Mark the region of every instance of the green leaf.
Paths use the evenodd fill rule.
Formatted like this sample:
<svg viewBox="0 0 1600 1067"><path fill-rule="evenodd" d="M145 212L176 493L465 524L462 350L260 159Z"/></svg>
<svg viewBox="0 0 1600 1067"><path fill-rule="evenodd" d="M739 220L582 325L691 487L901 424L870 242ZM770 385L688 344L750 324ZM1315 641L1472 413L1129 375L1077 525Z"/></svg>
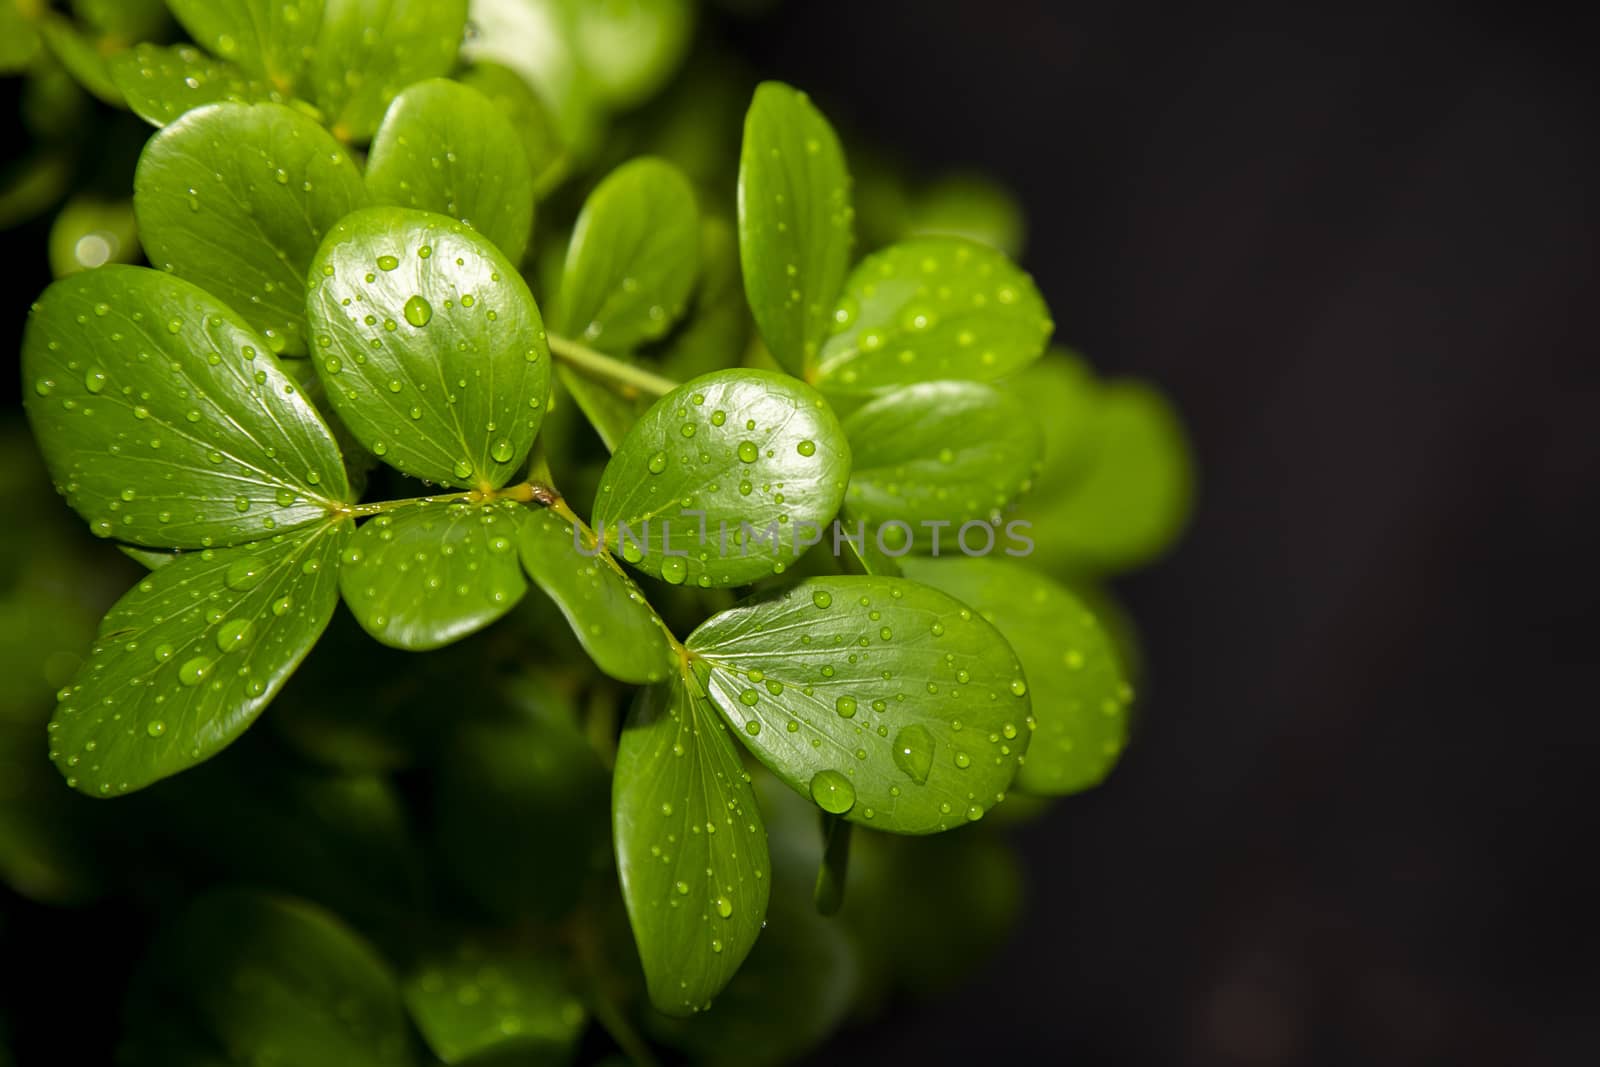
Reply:
<svg viewBox="0 0 1600 1067"><path fill-rule="evenodd" d="M908 236L946 235L960 237L992 246L1009 257L1016 258L1021 254L1026 234L1026 222L1020 203L1011 191L983 174L958 174L944 177L919 193L912 204L905 229Z"/></svg>
<svg viewBox="0 0 1600 1067"><path fill-rule="evenodd" d="M135 1067L201 1067L226 1063L274 1061L304 1067L403 1067L415 1063L398 983L380 956L332 915L310 904L232 889L201 897L173 926L164 931L137 979L126 1016L130 1023L117 1061Z"/></svg>
<svg viewBox="0 0 1600 1067"><path fill-rule="evenodd" d="M513 947L463 941L450 951L430 954L405 982L404 995L411 1014L433 1051L445 1064L478 1063L479 1055L492 1053L518 1063L567 1062L587 1019L587 1012L573 992L562 959Z"/></svg>
<svg viewBox="0 0 1600 1067"><path fill-rule="evenodd" d="M333 502L347 499L348 485L336 446L320 416L290 382L263 341L212 296L184 281L144 268L110 266L57 281L46 291L30 317L22 352L26 402L35 433L57 486L98 535L152 547L201 548L253 540L325 520Z"/></svg>
<svg viewBox="0 0 1600 1067"><path fill-rule="evenodd" d="M602 475L593 518L606 544L640 570L671 583L720 587L744 584L782 569L825 535L821 527L836 514L850 473L850 448L833 412L814 390L784 375L768 371L728 370L696 378L662 397L629 431Z"/></svg>
<svg viewBox="0 0 1600 1067"><path fill-rule="evenodd" d="M23 14L14 0L0 0L0 72L8 75L21 73L30 67L39 53L41 42L38 30L32 20Z"/></svg>
<svg viewBox="0 0 1600 1067"><path fill-rule="evenodd" d="M334 228L314 259L307 313L318 343L315 361L339 417L368 449L405 474L464 488L499 488L517 473L540 428L549 393L550 359L540 312L515 266L487 240L448 217L397 208L372 208L347 217Z"/></svg>
<svg viewBox="0 0 1600 1067"><path fill-rule="evenodd" d="M459 76L460 81L482 93L515 129L527 155L536 196L542 196L555 186L566 171L566 153L553 117L540 97L522 77L508 67L492 62L479 62Z"/></svg>
<svg viewBox="0 0 1600 1067"><path fill-rule="evenodd" d="M617 168L591 193L578 217L566 260L556 321L561 332L585 343L619 353L663 336L682 315L699 269L699 218L693 190L680 171L663 161L644 157Z"/></svg>
<svg viewBox="0 0 1600 1067"><path fill-rule="evenodd" d="M366 141L377 128L391 101L406 87L423 80L446 75L454 65L465 28L468 0L326 0L322 24L309 74L316 102L331 122L334 135L346 143Z"/></svg>
<svg viewBox="0 0 1600 1067"><path fill-rule="evenodd" d="M580 160L591 155L606 124L605 108L588 73L579 60L576 36L577 4L572 0L471 0L471 22L475 31L462 48L463 58L477 64L487 60L498 62L514 71L535 89L555 120L562 140Z"/></svg>
<svg viewBox="0 0 1600 1067"><path fill-rule="evenodd" d="M548 508L530 510L521 530L521 559L531 577L560 608L585 650L603 672L621 681L639 684L660 681L668 677L675 663L664 625L630 578L600 548L593 532L573 518L565 518Z"/></svg>
<svg viewBox="0 0 1600 1067"><path fill-rule="evenodd" d="M188 112L151 138L142 153L135 179L135 207L142 240L152 263L204 287L235 308L280 353L306 353L305 295L307 270L323 236L346 214L366 205L368 199L360 172L345 151L313 120L282 105L221 103Z"/></svg>
<svg viewBox="0 0 1600 1067"><path fill-rule="evenodd" d="M1031 411L1049 413L1042 421L1043 446L1041 463L1030 490L1030 502L1054 497L1076 480L1088 466L1093 454L1099 384L1093 371L1083 359L1057 347L1031 365L1002 383L1001 387L1024 402Z"/></svg>
<svg viewBox="0 0 1600 1067"><path fill-rule="evenodd" d="M534 219L534 190L527 154L519 146L518 132L490 100L471 87L446 79L430 79L407 88L390 105L371 147L366 176L367 185L376 202L426 210L458 218L497 245L509 261L519 264L527 247Z"/></svg>
<svg viewBox="0 0 1600 1067"><path fill-rule="evenodd" d="M1079 792L1102 782L1126 745L1131 691L1111 639L1094 614L1064 586L1017 563L985 558L906 559L902 564L906 576L945 591L978 612L1001 632L1019 657L1030 686L1036 730L1015 787L1033 794L1060 795Z"/></svg>
<svg viewBox="0 0 1600 1067"><path fill-rule="evenodd" d="M686 642L693 657L709 669L708 694L743 742L782 780L829 812L886 832L917 834L941 831L978 819L1003 797L1027 751L1031 726L1027 684L1013 651L994 627L944 593L905 579L847 576L809 579L779 593L760 596L708 620Z"/></svg>
<svg viewBox="0 0 1600 1067"><path fill-rule="evenodd" d="M865 258L852 273L834 315L835 331L823 346L814 381L824 391L865 395L898 386L945 379L989 381L1014 373L1040 357L1053 330L1048 311L1030 277L992 247L952 237L907 240Z"/></svg>
<svg viewBox="0 0 1600 1067"><path fill-rule="evenodd" d="M790 373L809 375L833 324L834 305L850 265L854 218L849 177L841 147L831 126L803 93L781 83L768 82L758 86L746 119L739 171L738 205L740 245L745 286L757 326L771 353Z"/></svg>
<svg viewBox="0 0 1600 1067"><path fill-rule="evenodd" d="M63 206L51 227L49 239L49 255L52 273L58 277L102 266L109 262L130 263L142 258L132 204L130 200L108 201L89 196L77 196Z"/></svg>
<svg viewBox="0 0 1600 1067"><path fill-rule="evenodd" d="M574 43L578 59L598 95L609 105L622 110L643 103L667 81L687 53L695 22L695 5L688 0L614 0L598 3L569 0L573 15Z"/></svg>
<svg viewBox="0 0 1600 1067"><path fill-rule="evenodd" d="M527 584L518 562L517 547L526 509L512 500L490 504L427 502L375 517L361 527L344 553L339 583L346 603L365 630L381 643L413 651L436 649L479 631L512 610L526 592Z"/></svg>
<svg viewBox="0 0 1600 1067"><path fill-rule="evenodd" d="M165 0L72 0L71 9L75 17L116 43L123 45L160 36L168 26L169 13Z"/></svg>
<svg viewBox="0 0 1600 1067"><path fill-rule="evenodd" d="M558 364L556 370L561 385L581 412L609 452L614 452L633 425L649 407L650 399L644 395L632 396L624 395L609 385L589 378L566 364Z"/></svg>
<svg viewBox="0 0 1600 1067"><path fill-rule="evenodd" d="M618 744L613 791L613 832L620 880L653 1005L668 1015L687 1015L705 1009L733 976L755 942L766 914L770 887L770 867L765 830L748 779L727 728L699 696L691 694L682 678L640 691Z"/></svg>
<svg viewBox="0 0 1600 1067"><path fill-rule="evenodd" d="M340 550L350 537L350 524L339 522L271 542L189 554L149 574L106 615L87 661L63 692L51 726L51 757L71 786L96 797L125 794L184 770L215 755L242 734L277 693L326 628L337 599L334 575Z"/></svg>
<svg viewBox="0 0 1600 1067"><path fill-rule="evenodd" d="M119 90L111 79L106 56L101 50L98 43L85 33L71 20L47 11L37 22L38 30L50 51L80 87L110 106L120 108L125 106Z"/></svg>
<svg viewBox="0 0 1600 1067"><path fill-rule="evenodd" d="M167 0L169 9L194 40L214 54L236 64L250 75L268 80L279 91L287 94L294 90L318 44L318 32L322 24L323 0Z"/></svg>
<svg viewBox="0 0 1600 1067"><path fill-rule="evenodd" d="M701 279L685 322L666 341L658 356L662 373L667 377L682 381L717 370L739 366L749 337L749 314L744 297L736 232L723 218L706 217L701 226Z"/></svg>
<svg viewBox="0 0 1600 1067"><path fill-rule="evenodd" d="M143 42L109 59L110 76L134 113L157 127L165 126L189 111L208 104L225 102L252 103L267 101L281 102L278 93L265 83L250 79L234 64L214 59L188 44L168 47Z"/></svg>
<svg viewBox="0 0 1600 1067"><path fill-rule="evenodd" d="M874 523L899 523L909 533L921 533L921 523L945 521L957 527L969 520L986 520L1025 489L1038 463L1041 450L1041 433L1023 402L1010 394L980 383L950 381L921 383L888 393L852 413L843 423L855 459L846 500L851 513Z"/></svg>

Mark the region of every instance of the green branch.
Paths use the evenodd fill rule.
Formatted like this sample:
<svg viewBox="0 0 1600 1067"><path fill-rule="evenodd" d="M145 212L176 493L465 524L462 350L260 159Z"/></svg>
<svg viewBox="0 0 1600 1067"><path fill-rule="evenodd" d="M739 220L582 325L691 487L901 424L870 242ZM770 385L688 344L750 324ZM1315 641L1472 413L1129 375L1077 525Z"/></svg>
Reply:
<svg viewBox="0 0 1600 1067"><path fill-rule="evenodd" d="M654 396L662 396L678 387L679 383L613 357L589 348L573 340L550 333L548 343L552 354L558 359L589 377Z"/></svg>

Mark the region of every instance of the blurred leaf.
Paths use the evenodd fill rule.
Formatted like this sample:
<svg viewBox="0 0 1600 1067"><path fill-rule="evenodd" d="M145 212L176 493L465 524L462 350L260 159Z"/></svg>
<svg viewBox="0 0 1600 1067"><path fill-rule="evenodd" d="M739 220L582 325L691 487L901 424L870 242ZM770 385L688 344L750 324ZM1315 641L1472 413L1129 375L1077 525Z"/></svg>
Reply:
<svg viewBox="0 0 1600 1067"><path fill-rule="evenodd" d="M117 108L126 107L120 91L111 79L106 55L96 43L69 19L47 12L38 19L36 25L50 51L68 71L79 85L104 103Z"/></svg>
<svg viewBox="0 0 1600 1067"><path fill-rule="evenodd" d="M364 142L372 136L392 100L405 88L422 80L446 75L454 66L466 24L467 0L326 0L322 23L308 74L316 102L332 125L334 136L347 143Z"/></svg>
<svg viewBox="0 0 1600 1067"><path fill-rule="evenodd" d="M189 45L165 46L142 43L111 58L109 62L110 76L133 112L157 127L167 125L189 111L208 104L227 102L246 104L261 102L281 102L281 96L267 84L250 79L234 64L214 59Z"/></svg>
<svg viewBox="0 0 1600 1067"><path fill-rule="evenodd" d="M166 0L170 10L194 40L214 54L237 65L251 76L266 79L275 89L286 94L294 91L301 81L310 58L319 46L318 33L322 26L324 0Z"/></svg>
<svg viewBox="0 0 1600 1067"><path fill-rule="evenodd" d="M485 946L465 940L450 952L429 955L405 982L404 993L410 1013L435 1053L447 1064L513 1063L534 1067L569 1063L588 1016L581 1002L573 995L563 962L552 955L509 946Z"/></svg>
<svg viewBox="0 0 1600 1067"><path fill-rule="evenodd" d="M737 234L725 220L708 216L701 223L700 248L701 277L684 324L666 339L656 355L663 375L681 381L739 365L749 336L750 324L740 269Z"/></svg>
<svg viewBox="0 0 1600 1067"><path fill-rule="evenodd" d="M1026 232L1025 220L1020 203L1012 192L992 179L980 174L956 174L942 178L917 194L911 203L905 231L907 236L955 236L988 245L1014 259L1022 254Z"/></svg>
<svg viewBox="0 0 1600 1067"><path fill-rule="evenodd" d="M415 477L463 488L499 488L517 474L539 430L548 398L550 361L540 312L515 266L487 240L451 218L387 206L346 216L329 235L312 264L308 314L316 344L315 361L336 410L358 440L390 466Z"/></svg>
<svg viewBox="0 0 1600 1067"><path fill-rule="evenodd" d="M1030 411L1049 414L1037 420L1043 432L1043 455L1031 489L1030 501L1049 499L1073 483L1089 464L1093 451L1096 404L1100 386L1093 371L1083 359L1063 349L1057 348L1002 383L1001 387L1027 405Z"/></svg>
<svg viewBox="0 0 1600 1067"><path fill-rule="evenodd" d="M580 61L576 37L577 4L572 0L470 0L470 34L461 52L471 63L496 62L515 72L536 91L555 119L561 140L579 160L591 155L606 125L606 110L591 76Z"/></svg>
<svg viewBox="0 0 1600 1067"><path fill-rule="evenodd" d="M479 62L458 77L461 82L475 89L491 101L495 109L511 123L524 147L536 196L541 197L550 191L565 173L567 166L566 153L554 121L542 99L522 77L508 67L494 62Z"/></svg>
<svg viewBox="0 0 1600 1067"><path fill-rule="evenodd" d="M628 108L644 101L666 82L686 54L694 26L696 6L688 0L567 0L572 12L576 54L597 94L611 107Z"/></svg>
<svg viewBox="0 0 1600 1067"><path fill-rule="evenodd" d="M371 146L365 182L377 202L430 211L457 218L496 244L513 265L521 261L530 239L534 216L534 189L527 153L519 148L517 131L494 103L472 87L443 78L422 81L402 91L390 106Z"/></svg>
<svg viewBox="0 0 1600 1067"><path fill-rule="evenodd" d="M142 237L152 263L206 288L241 312L241 316L264 336L275 353L307 353L306 276L320 243L337 221L369 202L361 174L346 152L315 121L282 105L221 103L190 111L152 137L140 158L133 194Z"/></svg>
<svg viewBox="0 0 1600 1067"><path fill-rule="evenodd" d="M37 27L31 18L23 14L16 0L0 0L0 74L17 74L27 69L39 52L41 41Z"/></svg>
<svg viewBox="0 0 1600 1067"><path fill-rule="evenodd" d="M568 365L561 364L555 369L562 388L609 452L614 452L633 425L650 408L650 397L642 395L627 395L608 384L590 378ZM638 361L623 357L623 362L634 363Z"/></svg>
<svg viewBox="0 0 1600 1067"><path fill-rule="evenodd" d="M745 286L757 326L775 359L792 374L809 376L833 324L835 300L844 284L853 241L850 181L840 144L830 124L803 93L779 82L765 82L757 88L746 119L740 165L738 201L740 246Z"/></svg>
<svg viewBox="0 0 1600 1067"><path fill-rule="evenodd" d="M169 19L167 0L72 0L71 9L77 18L98 32L124 45L157 37L167 28Z"/></svg>
<svg viewBox="0 0 1600 1067"><path fill-rule="evenodd" d="M81 195L64 205L52 225L49 241L49 254L53 276L58 277L100 267L108 263L133 263L143 256L131 201L105 201Z"/></svg>

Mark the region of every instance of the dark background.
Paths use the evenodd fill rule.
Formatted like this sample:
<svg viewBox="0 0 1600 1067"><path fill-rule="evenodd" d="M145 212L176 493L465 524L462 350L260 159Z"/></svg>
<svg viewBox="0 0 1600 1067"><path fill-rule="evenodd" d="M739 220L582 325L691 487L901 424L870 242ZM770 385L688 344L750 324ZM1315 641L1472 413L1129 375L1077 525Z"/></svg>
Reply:
<svg viewBox="0 0 1600 1067"><path fill-rule="evenodd" d="M1572 1064L1600 1062L1600 873L1587 856L1599 842L1596 551L1600 344L1596 191L1600 189L1600 140L1592 33L1531 7L1391 3L1381 19L1336 18L1287 4L1268 21L1233 21L1213 5L1079 4L1033 0L807 0L740 32L759 70L810 88L830 113L930 164L978 164L1017 188L1031 217L1028 256L1064 339L1108 372L1150 376L1172 393L1190 428L1203 481L1194 525L1175 555L1121 588L1143 628L1151 664L1141 733L1111 782L1025 830L1030 905L1012 945L966 990L835 1041L816 1063L1069 1062L1083 1064Z"/></svg>
<svg viewBox="0 0 1600 1067"><path fill-rule="evenodd" d="M1019 931L1003 954L958 994L840 1036L815 1063L1339 1064L1575 1064L1600 1062L1600 870L1587 856L1600 840L1597 566L1600 375L1599 119L1591 33L1530 6L1391 3L1380 19L1335 18L1298 4L1263 21L1234 21L1211 5L1075 4L1035 0L808 0L724 29L763 72L807 86L833 116L931 166L981 165L1019 190L1031 218L1028 256L1065 340L1105 371L1151 377L1172 395L1189 424L1203 482L1190 535L1171 558L1119 587L1143 629L1150 663L1140 735L1110 783L1023 829L1030 899ZM38 233L13 236L36 272ZM19 295L42 289L44 274L10 280ZM6 299L7 334L23 307Z"/></svg>

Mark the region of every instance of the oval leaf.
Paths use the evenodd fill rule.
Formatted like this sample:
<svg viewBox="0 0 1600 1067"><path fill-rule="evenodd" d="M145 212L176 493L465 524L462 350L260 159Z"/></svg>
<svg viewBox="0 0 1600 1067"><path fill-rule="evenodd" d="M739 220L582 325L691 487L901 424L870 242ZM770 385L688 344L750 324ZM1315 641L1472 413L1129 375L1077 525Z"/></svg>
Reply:
<svg viewBox="0 0 1600 1067"><path fill-rule="evenodd" d="M989 381L1013 373L1040 357L1054 329L1046 306L1030 277L994 248L956 237L916 239L899 243L865 258L851 275L834 316L835 331L824 344L814 380L825 391L860 394L921 382L948 379Z"/></svg>
<svg viewBox="0 0 1600 1067"><path fill-rule="evenodd" d="M465 31L468 0L326 0L321 30L309 75L316 102L328 118L335 136L346 143L366 140L373 134L392 100L410 84L450 73Z"/></svg>
<svg viewBox="0 0 1600 1067"><path fill-rule="evenodd" d="M855 459L846 500L851 512L874 523L899 522L915 531L924 521L947 521L958 526L963 521L986 519L1026 488L1039 460L1042 434L1020 399L989 386L970 382L929 382L894 391L860 408L843 422Z"/></svg>
<svg viewBox="0 0 1600 1067"><path fill-rule="evenodd" d="M133 112L157 127L165 126L190 110L209 104L222 102L251 103L278 100L278 94L265 83L247 78L239 68L227 62L214 59L191 46L181 45L169 47L142 43L109 59L110 75Z"/></svg>
<svg viewBox="0 0 1600 1067"><path fill-rule="evenodd" d="M699 271L699 217L693 190L680 171L662 160L645 158L618 167L591 193L576 223L565 264L558 310L561 331L588 343L619 353L664 335L682 315Z"/></svg>
<svg viewBox="0 0 1600 1067"><path fill-rule="evenodd" d="M367 448L404 474L465 488L498 488L518 471L539 429L548 397L550 362L541 315L517 269L487 240L445 216L394 208L372 208L344 219L331 233L314 260L308 314L316 341L315 362L338 416Z"/></svg>
<svg viewBox="0 0 1600 1067"><path fill-rule="evenodd" d="M267 79L279 92L291 92L314 50L325 0L167 0L169 9L194 40L217 55L232 62L251 75Z"/></svg>
<svg viewBox="0 0 1600 1067"><path fill-rule="evenodd" d="M222 304L195 286L150 269L110 266L61 280L47 290L29 320L22 354L28 412L56 485L97 534L146 546L200 548L253 540L326 519L334 501L347 499L349 489L336 445L320 416L292 384L262 340Z"/></svg>
<svg viewBox="0 0 1600 1067"><path fill-rule="evenodd" d="M738 183L739 236L745 288L752 312L767 347L782 366L797 375L808 374L832 325L834 305L848 271L853 241L853 216L849 176L839 141L831 126L803 93L781 83L768 82L758 86L745 122Z"/></svg>
<svg viewBox="0 0 1600 1067"><path fill-rule="evenodd" d="M481 945L468 941L455 946L451 952L429 955L405 984L405 999L411 1014L433 1051L447 1064L500 1062L537 1064L567 1062L587 1019L587 1012L571 988L564 961L556 955L538 955L523 949Z"/></svg>
<svg viewBox="0 0 1600 1067"><path fill-rule="evenodd" d="M492 504L426 503L372 518L358 530L343 558L339 585L351 612L372 637L392 647L417 651L435 649L474 633L500 618L520 601L527 588L516 554L525 507L509 500Z"/></svg>
<svg viewBox="0 0 1600 1067"><path fill-rule="evenodd" d="M323 236L344 215L368 203L360 173L347 154L314 120L279 104L224 104L192 110L154 136L143 149L135 179L134 203L141 237L152 263L204 287L228 303L266 337L276 353L306 353L305 295L307 270Z"/></svg>
<svg viewBox="0 0 1600 1067"><path fill-rule="evenodd" d="M282 540L185 555L148 575L107 613L86 663L62 693L50 728L51 758L72 787L93 796L122 795L187 769L219 753L248 728L304 658L326 627L338 597L335 576L339 552L352 533L349 522L339 522Z"/></svg>
<svg viewBox="0 0 1600 1067"><path fill-rule="evenodd" d="M127 1014L129 1028L119 1062L166 1067L207 1067L223 1062L277 1062L304 1067L408 1067L415 1062L398 982L375 951L328 912L309 904L243 891L223 891L200 898L174 926L164 931L136 983Z"/></svg>
<svg viewBox="0 0 1600 1067"><path fill-rule="evenodd" d="M656 92L677 68L692 42L696 5L689 0L632 0L626 3L572 3L574 43L578 60L597 93L614 109L627 109L641 104Z"/></svg>
<svg viewBox="0 0 1600 1067"><path fill-rule="evenodd" d="M1131 691L1111 639L1093 612L1058 582L1014 562L972 558L908 559L902 565L907 576L949 593L982 615L1006 637L1022 663L1030 688L1037 727L1015 787L1022 792L1052 795L1075 793L1099 784L1114 765L1126 744Z"/></svg>
<svg viewBox="0 0 1600 1067"><path fill-rule="evenodd" d="M706 621L686 642L692 655L709 669L707 692L741 739L782 780L832 813L887 832L918 834L941 831L978 819L1005 795L1028 746L1031 724L1026 682L1013 651L995 628L946 594L903 578L846 577L808 579L781 593L760 597Z"/></svg>
<svg viewBox="0 0 1600 1067"><path fill-rule="evenodd" d="M665 395L632 426L603 472L593 517L606 545L642 571L673 583L720 587L743 584L781 570L823 536L821 527L837 513L851 469L850 448L833 412L814 390L784 375L768 371L730 369L699 377Z"/></svg>
<svg viewBox="0 0 1600 1067"><path fill-rule="evenodd" d="M559 181L566 168L566 154L553 118L543 101L521 76L506 66L492 62L479 62L460 75L460 81L482 93L515 129L528 159L536 196L541 196Z"/></svg>
<svg viewBox="0 0 1600 1067"><path fill-rule="evenodd" d="M613 833L622 890L654 1007L671 1016L703 1011L730 980L756 940L767 912L771 872L765 829L749 782L726 726L681 678L640 691L618 744L613 790Z"/></svg>
<svg viewBox="0 0 1600 1067"><path fill-rule="evenodd" d="M488 98L471 87L445 79L433 79L408 87L391 103L371 148L365 180L376 202L426 210L457 218L495 243L512 263L520 262L526 250L534 218L534 192L528 157L513 126Z"/></svg>
<svg viewBox="0 0 1600 1067"><path fill-rule="evenodd" d="M527 571L563 613L580 643L603 672L621 681L638 684L660 681L669 676L675 662L664 625L631 579L600 548L593 532L580 523L543 508L528 512L521 534L521 559Z"/></svg>

